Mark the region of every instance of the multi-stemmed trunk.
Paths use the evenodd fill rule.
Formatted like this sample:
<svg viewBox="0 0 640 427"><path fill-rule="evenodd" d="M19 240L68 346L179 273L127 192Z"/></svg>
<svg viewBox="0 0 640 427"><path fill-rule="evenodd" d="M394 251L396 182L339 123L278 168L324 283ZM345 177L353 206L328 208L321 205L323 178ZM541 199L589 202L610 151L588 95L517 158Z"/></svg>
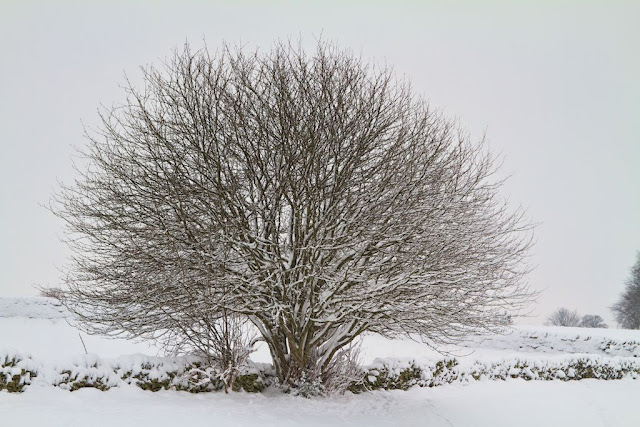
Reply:
<svg viewBox="0 0 640 427"><path fill-rule="evenodd" d="M355 321L347 322L338 326L329 321L321 322L317 320L281 319L277 326L270 322L265 322L255 315L250 318L259 330L272 356L274 368L279 381L284 384L295 385L303 376L307 379L317 379L323 382L330 380L327 376L329 367L336 353L350 344L365 330L364 324Z"/></svg>

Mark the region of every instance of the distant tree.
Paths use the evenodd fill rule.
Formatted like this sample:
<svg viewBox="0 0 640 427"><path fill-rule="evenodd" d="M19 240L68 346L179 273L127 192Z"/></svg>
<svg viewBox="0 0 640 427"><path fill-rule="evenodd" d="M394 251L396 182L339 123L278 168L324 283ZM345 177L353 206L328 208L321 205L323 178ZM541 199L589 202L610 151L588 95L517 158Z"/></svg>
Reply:
<svg viewBox="0 0 640 427"><path fill-rule="evenodd" d="M338 368L335 361L353 359L344 353L364 331L391 337L412 336L438 343L454 341L474 331L496 330L509 321L505 314L528 304L530 293L522 278L528 269L526 262L532 231L520 210L510 210L499 194L501 182L495 178L497 164L482 143L473 143L457 124L431 108L388 70L377 68L322 42L311 56L300 47L282 43L263 55L224 48L212 56L206 50L177 52L159 68L144 69L142 89L128 85L128 100L120 107L102 111L102 127L89 137L89 146L84 152L88 167L71 186L62 187L55 212L66 221L74 255L64 302L98 332L156 339L161 334L209 353L225 311L250 321L260 332L271 353L281 383L294 384L302 378L319 378L326 386Z"/></svg>
<svg viewBox="0 0 640 427"><path fill-rule="evenodd" d="M631 270L630 276L626 282L626 287L616 304L612 308L613 313L617 322L620 327L628 329L640 329L640 252L637 252L636 261Z"/></svg>
<svg viewBox="0 0 640 427"><path fill-rule="evenodd" d="M584 315L581 321L579 326L587 328L608 328L601 316L597 315Z"/></svg>
<svg viewBox="0 0 640 427"><path fill-rule="evenodd" d="M568 309L564 308L560 308L553 312L545 324L555 326L576 327L581 325L581 318L577 311L572 311Z"/></svg>

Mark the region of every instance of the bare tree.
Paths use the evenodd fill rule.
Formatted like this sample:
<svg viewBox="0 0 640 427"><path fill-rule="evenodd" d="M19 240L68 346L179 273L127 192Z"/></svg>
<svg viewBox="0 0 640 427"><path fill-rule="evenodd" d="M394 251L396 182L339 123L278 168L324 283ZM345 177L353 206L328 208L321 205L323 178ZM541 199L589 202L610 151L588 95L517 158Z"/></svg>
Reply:
<svg viewBox="0 0 640 427"><path fill-rule="evenodd" d="M389 337L409 336L439 343L454 341L470 332L492 330L504 324L508 313L523 307L531 294L522 279L527 270L525 259L531 243L531 229L520 210L510 210L500 196L495 161L482 142L473 144L463 130L411 93L409 84L330 45L321 42L310 56L300 47L280 43L269 54L251 53L226 47L214 56L206 50L177 52L160 68L143 68L144 87L128 86L128 99L122 106L101 111L102 127L89 133L90 145L83 153L88 166L72 186L64 186L56 197L54 211L66 222L75 256L68 274L66 304L99 332L156 338L160 333L191 344L210 339L208 321L227 311L250 320L268 344L280 382L291 384L311 372L325 378L336 369L331 360L353 341L366 330Z"/></svg>
<svg viewBox="0 0 640 427"><path fill-rule="evenodd" d="M584 315L580 323L579 327L592 328L608 328L607 324L605 324L601 316L597 315Z"/></svg>
<svg viewBox="0 0 640 427"><path fill-rule="evenodd" d="M560 308L553 312L549 317L546 324L554 326L575 327L580 326L581 318L577 311L571 311L565 308Z"/></svg>
<svg viewBox="0 0 640 427"><path fill-rule="evenodd" d="M640 252L637 252L636 261L631 270L630 276L626 283L625 289L618 301L612 308L616 321L622 328L631 329L640 329Z"/></svg>

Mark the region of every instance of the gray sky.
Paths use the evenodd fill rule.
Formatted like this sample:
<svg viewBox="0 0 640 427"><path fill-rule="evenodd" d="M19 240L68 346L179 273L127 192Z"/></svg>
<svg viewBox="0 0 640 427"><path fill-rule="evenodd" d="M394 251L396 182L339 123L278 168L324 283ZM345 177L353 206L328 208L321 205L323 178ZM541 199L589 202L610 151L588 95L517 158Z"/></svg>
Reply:
<svg viewBox="0 0 640 427"><path fill-rule="evenodd" d="M505 156L503 173L513 175L504 187L504 194L515 205L523 205L539 225L532 261L538 267L528 278L535 289L543 290L529 323L540 323L557 305L601 315L611 323L608 307L618 298L640 245L640 25L640 2L606 1L488 2L452 2L353 1L175 2L75 1L39 2L0 0L0 296L36 295L33 284L57 286L67 250L57 239L63 224L38 204L47 202L58 181L73 180L71 164L72 145L85 145L81 120L87 125L96 124L96 107L123 101L123 72L136 81L140 65L157 62L186 41L201 47L203 38L212 50L224 41L268 49L274 40L291 37L311 46L318 35L374 60L393 65L397 73L410 77L415 91L424 94L432 105L459 119L477 139L486 131L493 150Z"/></svg>

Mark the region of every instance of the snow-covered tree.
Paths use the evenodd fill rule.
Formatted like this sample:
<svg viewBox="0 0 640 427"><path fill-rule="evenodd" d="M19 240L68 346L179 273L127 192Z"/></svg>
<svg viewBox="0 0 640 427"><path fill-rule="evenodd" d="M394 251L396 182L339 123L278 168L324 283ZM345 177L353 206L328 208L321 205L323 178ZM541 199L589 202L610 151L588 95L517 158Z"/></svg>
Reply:
<svg viewBox="0 0 640 427"><path fill-rule="evenodd" d="M143 69L144 86L127 85L128 98L122 105L101 111L102 127L89 133L90 145L83 152L87 166L72 185L62 186L52 209L67 222L70 245L76 254L68 271L65 301L94 331L148 338L166 337L205 348L222 313L232 313L252 321L269 347L280 382L293 384L305 374L329 383L334 361L363 332L374 332L388 337L409 336L437 343L453 341L472 331L496 329L529 299L530 293L523 279L532 233L520 210L510 210L500 196L495 161L482 142L472 143L464 131L412 93L408 83L333 46L321 42L312 54L289 44L278 44L270 53L250 53L225 47L213 56L206 50L177 52L160 68Z"/></svg>
<svg viewBox="0 0 640 427"><path fill-rule="evenodd" d="M572 311L566 308L559 308L549 316L546 324L554 326L575 327L580 326L581 322L581 318L577 311Z"/></svg>
<svg viewBox="0 0 640 427"><path fill-rule="evenodd" d="M612 308L617 323L623 328L630 329L640 329L640 252L637 252L636 261L631 270L630 276L626 283L625 289L618 301Z"/></svg>
<svg viewBox="0 0 640 427"><path fill-rule="evenodd" d="M607 328L608 326L604 322L601 316L597 315L584 315L580 323L579 327L594 328Z"/></svg>

